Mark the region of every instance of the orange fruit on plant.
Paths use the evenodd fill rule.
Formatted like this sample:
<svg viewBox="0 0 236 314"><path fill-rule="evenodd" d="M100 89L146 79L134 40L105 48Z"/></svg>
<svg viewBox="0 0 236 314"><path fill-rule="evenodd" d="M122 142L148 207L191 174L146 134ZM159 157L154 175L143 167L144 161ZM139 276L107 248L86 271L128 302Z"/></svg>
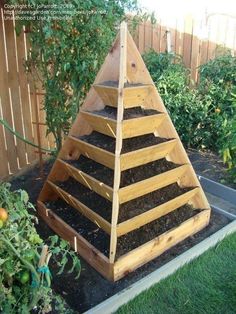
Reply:
<svg viewBox="0 0 236 314"><path fill-rule="evenodd" d="M7 209L1 208L0 209L0 219L2 222L6 222L8 218L8 214L6 210Z"/></svg>

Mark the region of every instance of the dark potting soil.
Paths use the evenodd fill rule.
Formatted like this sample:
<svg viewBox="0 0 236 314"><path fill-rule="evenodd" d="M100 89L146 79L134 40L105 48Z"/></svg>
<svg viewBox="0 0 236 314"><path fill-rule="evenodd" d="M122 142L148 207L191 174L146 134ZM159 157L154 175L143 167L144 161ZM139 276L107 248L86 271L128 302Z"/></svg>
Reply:
<svg viewBox="0 0 236 314"><path fill-rule="evenodd" d="M162 217L157 220L147 224L144 226L120 237L119 237L117 245L117 251L116 258L117 258L123 255L169 230L178 226L183 222L200 212L200 210L194 209L189 205L185 205L174 211ZM45 205L72 227L89 242L106 256L110 255L109 254L110 236L97 226L81 214L78 211L61 200L49 202Z"/></svg>
<svg viewBox="0 0 236 314"><path fill-rule="evenodd" d="M181 188L175 183L163 188L147 194L125 203L120 205L119 210L119 217L118 222L122 222L168 201L192 189L190 188ZM109 200L107 200L93 191L87 188L72 178L70 178L64 182L58 182L57 185L70 194L76 198L81 202L97 213L109 222L111 222L112 204Z"/></svg>
<svg viewBox="0 0 236 314"><path fill-rule="evenodd" d="M116 81L106 81L102 82L96 85L101 85L105 86L114 87L118 88L118 83L120 82ZM148 84L136 83L130 83L128 82L124 84L124 87L134 87L147 85Z"/></svg>
<svg viewBox="0 0 236 314"><path fill-rule="evenodd" d="M160 113L159 111L152 109L144 109L140 107L136 107L127 109L124 110L123 119L125 120L147 116L155 115ZM95 111L92 113L99 115L110 118L116 120L117 116L117 108L106 106L105 107L103 110Z"/></svg>
<svg viewBox="0 0 236 314"><path fill-rule="evenodd" d="M122 145L122 153L125 153L147 147L159 144L168 141L169 139L157 137L153 134L149 134L126 139L124 139ZM108 136L95 131L94 130L91 134L83 136L80 137L80 139L90 144L94 145L98 147L114 153L115 151L115 139Z"/></svg>
<svg viewBox="0 0 236 314"><path fill-rule="evenodd" d="M175 168L179 166L163 158L159 160L155 161L133 168L126 170L121 172L121 176L120 187L123 187L146 179L151 177L165 172ZM110 186L113 186L114 171L113 170L94 161L82 155L81 155L78 160L72 160L64 161L95 178L100 181Z"/></svg>

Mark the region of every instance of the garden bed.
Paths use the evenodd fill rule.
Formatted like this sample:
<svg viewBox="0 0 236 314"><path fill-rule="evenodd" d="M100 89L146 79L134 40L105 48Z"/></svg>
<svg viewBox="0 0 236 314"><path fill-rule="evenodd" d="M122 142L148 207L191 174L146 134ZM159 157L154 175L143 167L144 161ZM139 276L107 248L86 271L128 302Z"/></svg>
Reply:
<svg viewBox="0 0 236 314"><path fill-rule="evenodd" d="M155 115L161 113L156 110L152 109L144 109L140 107L133 107L135 108L131 108L124 110L123 119L126 120L127 120L135 118L139 118L147 116ZM105 107L105 108L101 110L97 111L93 111L93 113L99 115L112 119L116 120L117 116L117 108L106 106Z"/></svg>
<svg viewBox="0 0 236 314"><path fill-rule="evenodd" d="M135 138L124 139L122 143L122 154L132 151L156 145L162 143L166 142L171 139L160 138L152 134L147 134L149 135L145 135L134 137ZM84 141L95 146L113 153L115 152L115 148L116 142L115 138L112 138L109 136L93 131L90 135L86 135L79 138L79 139Z"/></svg>
<svg viewBox="0 0 236 314"><path fill-rule="evenodd" d="M127 220L157 206L162 204L183 194L191 190L191 188L181 188L176 184L171 184L171 185L147 194L141 197L137 198L133 200L120 205L119 210L119 216L118 221L119 223ZM111 222L112 203L84 186L72 178L67 181L63 182L57 184L57 185L84 204L108 221ZM53 209L55 208L54 204L47 204L48 208L52 208L51 205L53 205ZM189 211L189 206L186 206L186 211ZM63 207L62 203L58 205ZM151 229L155 226L150 226ZM73 222L73 219L70 221ZM191 217L187 217L187 219Z"/></svg>
<svg viewBox="0 0 236 314"><path fill-rule="evenodd" d="M163 158L159 160L148 163L147 164L132 168L121 172L121 176L120 187L124 187L162 173L172 169L176 168L178 165ZM113 186L114 171L86 157L81 155L78 160L65 161L80 170L92 176L98 180L108 185L109 186Z"/></svg>
<svg viewBox="0 0 236 314"><path fill-rule="evenodd" d="M72 308L80 313L92 307L118 292L128 287L133 283L139 280L184 252L226 225L231 221L228 218L213 211L211 217L209 226L195 235L190 237L139 269L134 272L129 274L124 278L115 283L109 282L105 279L82 259L82 272L79 280L74 280L74 274L56 275L57 269L55 264L52 268L52 272L57 279L53 281L53 287L56 292L62 295L71 307ZM19 188L26 189L29 193L30 199L33 204L36 204L36 200L40 192L45 178L43 179L39 177L39 169L36 167L23 175L15 179L12 183L12 188L15 189ZM41 218L39 218L39 224L37 228L40 234L44 238L46 238L53 233L51 230ZM212 167L212 160L210 157L208 166L207 164L208 160L206 157L203 161L205 169ZM45 177L48 173L52 163L45 163Z"/></svg>
<svg viewBox="0 0 236 314"><path fill-rule="evenodd" d="M183 222L200 212L200 210L193 210L191 206L185 205L174 211L144 226L118 238L116 259L121 256L149 241L167 231L178 226ZM49 202L45 205L49 208L58 216L81 235L89 242L106 256L109 256L110 236L97 226L97 225L93 223L75 209L63 201L59 200L53 202ZM99 209L104 212L110 212L106 209L104 210L101 208ZM125 216L124 212L122 216Z"/></svg>

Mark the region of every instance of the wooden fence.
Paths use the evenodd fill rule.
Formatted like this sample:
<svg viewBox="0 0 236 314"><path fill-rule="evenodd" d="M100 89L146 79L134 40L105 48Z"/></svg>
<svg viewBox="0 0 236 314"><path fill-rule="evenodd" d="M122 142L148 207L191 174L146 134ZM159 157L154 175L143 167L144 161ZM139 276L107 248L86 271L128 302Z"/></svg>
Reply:
<svg viewBox="0 0 236 314"><path fill-rule="evenodd" d="M149 22L145 22L139 25L138 29L134 35L134 39L138 48L141 53L153 49L158 52L164 52L168 50L168 41L170 51L182 56L184 64L191 70L191 77L194 82L198 82L198 74L199 66L214 58L219 55L223 54L227 51L230 51L232 55L235 55L236 47L236 18L223 15L208 15L205 20L195 20L190 16L188 16L183 20L172 21L171 26L167 26L166 22L160 20L156 25L153 25Z"/></svg>
<svg viewBox="0 0 236 314"><path fill-rule="evenodd" d="M0 25L0 117L9 123L11 128L19 133L32 142L43 147L50 148L54 147L54 142L52 136L46 138L46 128L44 124L45 118L45 113L42 109L43 105L43 96L40 92L36 93L33 85L30 80L26 75L24 69L24 60L27 60L27 45L26 34L22 32L20 36L16 36L14 21L8 20L4 20L2 8L1 10ZM39 150L25 143L13 135L0 124L0 179L4 179L10 175L18 172L39 159Z"/></svg>
<svg viewBox="0 0 236 314"><path fill-rule="evenodd" d="M10 126L29 140L41 147L50 148L54 148L54 141L52 136L46 136L45 115L43 108L43 96L40 90L36 91L33 84L30 79L25 73L24 68L24 61L27 57L28 46L26 34L16 35L14 27L14 21L4 20L2 8L1 10L0 23L0 117L7 121ZM184 64L191 69L191 75L193 80L197 81L198 77L197 67L201 64L214 57L216 53L217 41L213 42L208 31L208 39L203 40L195 35L195 28L192 20L188 19L182 24L182 29L177 23L175 28L169 28L160 22L154 26L147 22L140 24L137 31L133 36L141 53L151 48L159 52L163 52L167 50L167 37L170 36L170 46L171 50L183 56ZM40 156L42 157L40 149L36 149L26 144L14 136L0 124L0 179L8 178L12 174L16 174L21 170L36 162ZM236 39L236 31L234 35Z"/></svg>

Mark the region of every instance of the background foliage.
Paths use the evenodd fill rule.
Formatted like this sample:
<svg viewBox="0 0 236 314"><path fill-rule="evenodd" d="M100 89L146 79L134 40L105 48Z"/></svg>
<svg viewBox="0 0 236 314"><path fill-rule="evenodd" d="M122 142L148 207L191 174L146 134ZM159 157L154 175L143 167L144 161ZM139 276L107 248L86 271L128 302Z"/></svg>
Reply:
<svg viewBox="0 0 236 314"><path fill-rule="evenodd" d="M201 66L200 71L200 80L199 85L191 88L189 72L184 66L180 57L173 54L163 53L159 54L152 50L144 54L144 60L171 116L173 122L185 146L202 149L209 149L220 153L234 175L236 163L236 86L236 58L229 55L221 56Z"/></svg>
<svg viewBox="0 0 236 314"><path fill-rule="evenodd" d="M58 151L61 146L63 135L68 133L72 122L76 116L79 107L95 78L95 76L105 58L113 40L120 22L125 19L125 13L130 10L136 15L133 22L135 25L141 16L136 0L85 0L74 0L69 2L66 0L58 0L56 4L62 6L69 3L72 9L70 9L71 14L69 20L59 19L37 20L40 14L36 12L36 20L32 21L28 21L18 22L17 27L19 33L22 29L23 23L26 24L26 28L31 47L31 51L29 59L26 63L26 70L33 75L37 82L39 78L46 93L44 107L46 113L47 133L52 133L55 138ZM54 5L56 0L41 0L40 4ZM21 3L35 5L36 0L22 0ZM20 3L16 0L10 0L11 3ZM142 18L147 18L147 15L143 15Z"/></svg>

